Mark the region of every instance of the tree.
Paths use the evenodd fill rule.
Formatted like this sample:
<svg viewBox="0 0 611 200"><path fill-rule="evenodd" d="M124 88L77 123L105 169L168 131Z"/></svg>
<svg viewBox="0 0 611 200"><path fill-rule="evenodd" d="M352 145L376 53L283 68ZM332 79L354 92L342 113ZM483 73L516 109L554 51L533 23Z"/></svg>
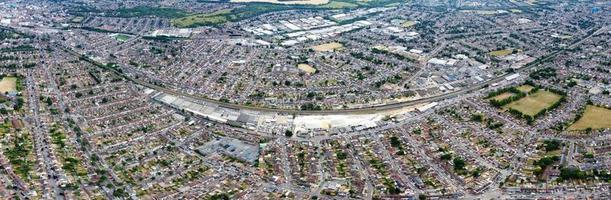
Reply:
<svg viewBox="0 0 611 200"><path fill-rule="evenodd" d="M588 177L587 173L576 168L563 168L559 171L561 171L560 176L563 180L580 179L584 179Z"/></svg>
<svg viewBox="0 0 611 200"><path fill-rule="evenodd" d="M453 162L454 166L454 170L456 171L460 170L464 170L465 165L466 165L464 160L461 158L457 158L459 157L455 158L454 158Z"/></svg>
<svg viewBox="0 0 611 200"><path fill-rule="evenodd" d="M392 147L398 148L401 147L401 143L399 139L395 136L392 136L390 139L390 143Z"/></svg>
<svg viewBox="0 0 611 200"><path fill-rule="evenodd" d="M481 169L479 167L477 168L473 171L471 173L472 176L475 177L479 177L481 173Z"/></svg>
<svg viewBox="0 0 611 200"><path fill-rule="evenodd" d="M472 114L471 119L472 121L481 122L485 119L484 118L482 114Z"/></svg>
<svg viewBox="0 0 611 200"><path fill-rule="evenodd" d="M118 188L113 192L113 196L116 197L123 197L127 196L127 195L124 190L123 188Z"/></svg>
<svg viewBox="0 0 611 200"><path fill-rule="evenodd" d="M543 169L544 169L548 166L560 160L560 157L558 156L546 156L533 163Z"/></svg>
<svg viewBox="0 0 611 200"><path fill-rule="evenodd" d="M451 160L452 156L450 153L445 154L441 155L441 160Z"/></svg>
<svg viewBox="0 0 611 200"><path fill-rule="evenodd" d="M559 140L546 140L542 143L544 143L544 147L547 152L551 151L558 150L560 149L561 143Z"/></svg>
<svg viewBox="0 0 611 200"><path fill-rule="evenodd" d="M591 158L589 159L594 158L594 154L590 152L586 153L584 156L586 158Z"/></svg>
<svg viewBox="0 0 611 200"><path fill-rule="evenodd" d="M340 160L345 160L347 158L347 154L344 152L338 150L337 152L336 150L336 157Z"/></svg>
<svg viewBox="0 0 611 200"><path fill-rule="evenodd" d="M290 130L286 130L285 132L285 136L288 137L292 137L293 136L293 132Z"/></svg>

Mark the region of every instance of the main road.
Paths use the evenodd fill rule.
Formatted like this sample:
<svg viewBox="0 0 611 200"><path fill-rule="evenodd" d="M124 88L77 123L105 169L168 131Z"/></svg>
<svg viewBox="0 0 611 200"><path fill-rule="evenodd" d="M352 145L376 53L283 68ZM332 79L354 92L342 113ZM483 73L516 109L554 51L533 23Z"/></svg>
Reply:
<svg viewBox="0 0 611 200"><path fill-rule="evenodd" d="M243 110L241 109L263 112L271 112L304 115L318 115L341 114L370 114L384 111L388 111L421 104L439 101L451 98L465 94L487 87L488 85L502 81L507 77L513 74L527 71L534 68L540 64L554 58L568 49L573 48L592 36L604 31L609 27L603 26L595 31L576 41L567 47L554 51L531 62L511 73L506 73L490 80L484 81L467 88L434 96L419 99L410 101L392 103L380 105L375 105L367 107L329 110L303 110L249 106L224 102L217 100L204 97L199 95L187 93L170 89L143 81L129 76L114 68L109 67L102 63L94 60L83 54L77 52L62 44L56 43L57 46L78 57L94 65L113 72L122 77L137 84L168 94L182 97L186 97L197 100L219 105L219 106L234 109Z"/></svg>

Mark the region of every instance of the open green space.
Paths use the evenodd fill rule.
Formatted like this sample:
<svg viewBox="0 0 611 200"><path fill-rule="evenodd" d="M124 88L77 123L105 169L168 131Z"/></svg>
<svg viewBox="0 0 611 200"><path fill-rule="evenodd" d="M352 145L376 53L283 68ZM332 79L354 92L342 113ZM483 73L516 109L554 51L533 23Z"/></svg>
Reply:
<svg viewBox="0 0 611 200"><path fill-rule="evenodd" d="M33 148L32 141L28 134L16 134L12 141L2 141L4 155L8 160L12 167L14 172L24 181L29 182L33 179L36 179L37 177L31 174L34 170L35 162L31 159Z"/></svg>
<svg viewBox="0 0 611 200"><path fill-rule="evenodd" d="M580 130L584 130L590 128L592 129L611 128L611 109L606 108L592 105L588 105L582 117L569 127L569 130L573 131Z"/></svg>
<svg viewBox="0 0 611 200"><path fill-rule="evenodd" d="M528 93L529 92L533 89L534 89L534 87L530 85L522 85L516 88L516 89L524 93Z"/></svg>
<svg viewBox="0 0 611 200"><path fill-rule="evenodd" d="M328 3L323 5L320 5L321 8L336 9L346 9L359 7L359 5L353 3L340 1L332 1Z"/></svg>
<svg viewBox="0 0 611 200"><path fill-rule="evenodd" d="M81 23L85 18L82 16L77 16L71 19L72 24L73 23Z"/></svg>
<svg viewBox="0 0 611 200"><path fill-rule="evenodd" d="M513 49L504 49L502 50L498 50L489 52L490 55L493 56L499 57L509 55L513 52Z"/></svg>
<svg viewBox="0 0 611 200"><path fill-rule="evenodd" d="M501 101L509 98L515 95L514 93L510 92L506 92L502 93L491 98L498 101Z"/></svg>
<svg viewBox="0 0 611 200"><path fill-rule="evenodd" d="M317 52L329 52L339 50L343 48L344 47L343 44L336 42L329 42L331 43L326 43L314 46L311 47L311 49Z"/></svg>
<svg viewBox="0 0 611 200"><path fill-rule="evenodd" d="M127 41L130 37L128 35L120 34L114 34L116 35L111 36L115 39L119 41L123 42Z"/></svg>
<svg viewBox="0 0 611 200"><path fill-rule="evenodd" d="M316 72L316 69L310 65L306 64L298 64L298 68L303 71L309 74L312 74Z"/></svg>
<svg viewBox="0 0 611 200"><path fill-rule="evenodd" d="M540 90L532 94L527 96L523 98L516 101L510 103L503 107L513 109L518 111L525 115L532 116L536 115L543 110L549 108L557 102L561 100L562 96L549 91Z"/></svg>
<svg viewBox="0 0 611 200"><path fill-rule="evenodd" d="M194 27L200 26L215 25L224 23L229 21L231 14L232 9L225 9L214 12L210 13L190 15L188 16L172 19L171 22L173 26L181 28Z"/></svg>
<svg viewBox="0 0 611 200"><path fill-rule="evenodd" d="M17 39L21 37L24 37L24 35L16 32L10 29L6 28L0 27L0 40L15 39Z"/></svg>
<svg viewBox="0 0 611 200"><path fill-rule="evenodd" d="M0 82L0 92L3 93L9 92L13 92L17 91L17 77L3 77L1 81Z"/></svg>
<svg viewBox="0 0 611 200"><path fill-rule="evenodd" d="M417 23L415 21L408 20L404 21L401 25L403 26L401 27L408 28L413 26Z"/></svg>

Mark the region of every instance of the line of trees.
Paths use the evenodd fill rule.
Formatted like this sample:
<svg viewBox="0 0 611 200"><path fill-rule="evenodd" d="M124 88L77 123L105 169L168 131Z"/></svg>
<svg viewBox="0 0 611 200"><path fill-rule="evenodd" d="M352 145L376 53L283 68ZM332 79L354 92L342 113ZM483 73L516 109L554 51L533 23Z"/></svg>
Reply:
<svg viewBox="0 0 611 200"><path fill-rule="evenodd" d="M10 63L12 64L0 65L0 68L10 69L25 68L32 68L36 66L36 63L25 63L20 66L19 65L15 63Z"/></svg>
<svg viewBox="0 0 611 200"><path fill-rule="evenodd" d="M516 93L513 95L507 98L501 100L491 99L490 98L490 102L493 106L497 107L501 107L510 103L514 101L516 101L526 96L526 95L527 94L519 92L521 93Z"/></svg>
<svg viewBox="0 0 611 200"><path fill-rule="evenodd" d="M491 92L487 95L487 98L491 98L490 101L491 104L496 107L501 107L510 103L514 101L516 101L524 97L528 94L531 94L539 90L538 86L534 86L534 87L530 92L526 93L523 92L519 90L515 87L504 88ZM500 100L493 99L492 97L502 94L507 92L512 93L513 95L507 98ZM533 84L527 84L530 85L535 85Z"/></svg>

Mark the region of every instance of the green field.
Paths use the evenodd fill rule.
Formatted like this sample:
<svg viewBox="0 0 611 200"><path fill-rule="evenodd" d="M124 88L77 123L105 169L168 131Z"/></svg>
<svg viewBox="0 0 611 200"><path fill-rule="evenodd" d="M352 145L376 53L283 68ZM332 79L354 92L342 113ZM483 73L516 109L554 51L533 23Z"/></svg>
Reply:
<svg viewBox="0 0 611 200"><path fill-rule="evenodd" d="M81 16L77 16L73 18L72 17L71 22L76 23L81 23L85 18Z"/></svg>
<svg viewBox="0 0 611 200"><path fill-rule="evenodd" d="M524 93L528 93L529 92L533 89L534 89L534 87L530 85L522 85L516 88L516 89Z"/></svg>
<svg viewBox="0 0 611 200"><path fill-rule="evenodd" d="M312 65L304 64L298 64L298 68L303 71L309 74L312 74L316 72L316 69L311 66Z"/></svg>
<svg viewBox="0 0 611 200"><path fill-rule="evenodd" d="M332 43L327 43L314 46L311 47L311 49L317 52L330 52L338 50L343 49L343 44L336 42L330 42Z"/></svg>
<svg viewBox="0 0 611 200"><path fill-rule="evenodd" d="M530 95L508 104L503 107L513 109L518 111L526 115L533 116L535 115L544 109L548 108L560 100L562 96L548 91L540 90L535 93Z"/></svg>
<svg viewBox="0 0 611 200"><path fill-rule="evenodd" d="M416 23L415 21L407 20L402 23L402 27L407 28L414 26Z"/></svg>
<svg viewBox="0 0 611 200"><path fill-rule="evenodd" d="M584 130L588 128L596 129L607 128L611 128L611 109L596 106L588 105L582 117L576 122L570 126L568 130L573 130L571 131L580 130Z"/></svg>
<svg viewBox="0 0 611 200"><path fill-rule="evenodd" d="M17 91L17 77L3 77L1 81L0 82L0 92L2 93L9 92L13 92Z"/></svg>
<svg viewBox="0 0 611 200"><path fill-rule="evenodd" d="M229 14L231 14L232 9L226 9L224 10L220 10L212 13L200 14L191 15L179 18L172 19L171 22L174 27L184 28L200 26L205 26L221 24L227 22L229 19Z"/></svg>
<svg viewBox="0 0 611 200"><path fill-rule="evenodd" d="M318 6L321 8L336 9L346 9L359 7L359 5L353 3L337 1L331 1L330 3Z"/></svg>
<svg viewBox="0 0 611 200"><path fill-rule="evenodd" d="M116 40L123 42L127 41L130 37L126 35L122 34L117 34L113 36Z"/></svg>
<svg viewBox="0 0 611 200"><path fill-rule="evenodd" d="M504 49L502 50L498 50L489 52L489 55L499 57L509 55L513 52L513 49Z"/></svg>

